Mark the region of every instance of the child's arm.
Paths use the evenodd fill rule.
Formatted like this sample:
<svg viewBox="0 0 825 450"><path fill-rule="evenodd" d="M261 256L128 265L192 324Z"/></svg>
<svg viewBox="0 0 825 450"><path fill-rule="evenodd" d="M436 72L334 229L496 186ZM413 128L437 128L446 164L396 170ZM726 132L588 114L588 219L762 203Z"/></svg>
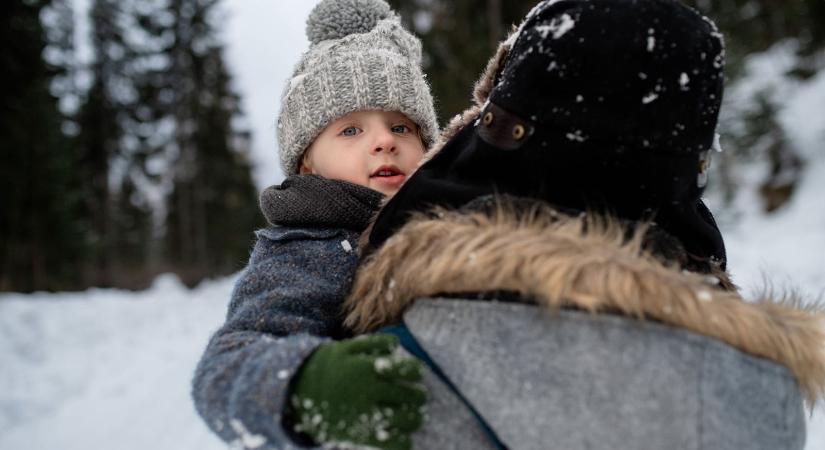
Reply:
<svg viewBox="0 0 825 450"><path fill-rule="evenodd" d="M240 441L257 448L291 448L290 431L283 428L281 415L287 402L288 386L294 374L305 358L313 352L319 344L340 333L340 304L348 289L357 259L352 251L357 235L335 230L270 229L260 231L249 265L235 286L225 324L212 338L198 366L193 382L193 395L196 407L209 426L227 442Z"/></svg>

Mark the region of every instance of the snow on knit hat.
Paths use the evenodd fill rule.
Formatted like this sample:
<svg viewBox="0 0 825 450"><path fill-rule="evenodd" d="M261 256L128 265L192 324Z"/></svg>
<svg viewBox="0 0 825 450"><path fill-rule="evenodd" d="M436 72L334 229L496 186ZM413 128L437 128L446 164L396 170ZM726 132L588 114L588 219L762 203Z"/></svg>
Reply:
<svg viewBox="0 0 825 450"><path fill-rule="evenodd" d="M421 42L401 26L400 19L384 0L322 0L308 16L306 32L311 44L309 50L302 56L284 90L278 124L278 142L282 169L286 175L297 174L303 152L329 123L350 112L361 110L380 110L401 112L418 125L425 147L431 144L439 131L429 86L421 69Z"/></svg>

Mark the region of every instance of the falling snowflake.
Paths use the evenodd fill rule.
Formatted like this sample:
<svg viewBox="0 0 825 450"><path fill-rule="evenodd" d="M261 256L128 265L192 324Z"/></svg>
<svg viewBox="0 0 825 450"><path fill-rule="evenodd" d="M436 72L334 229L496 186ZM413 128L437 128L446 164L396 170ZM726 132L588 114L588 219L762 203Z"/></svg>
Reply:
<svg viewBox="0 0 825 450"><path fill-rule="evenodd" d="M237 435L243 448L253 450L261 447L267 443L266 439L261 435L250 433L241 421L233 418L234 419L230 419L230 425Z"/></svg>
<svg viewBox="0 0 825 450"><path fill-rule="evenodd" d="M690 80L688 75L687 74L687 73L682 72L679 79L679 83L682 89L683 90L687 90L687 86Z"/></svg>
<svg viewBox="0 0 825 450"><path fill-rule="evenodd" d="M708 302L712 301L713 297L710 291L704 290L702 290L696 293L698 300L699 300L703 302Z"/></svg>
<svg viewBox="0 0 825 450"><path fill-rule="evenodd" d="M563 14L562 16L553 18L549 24L536 26L535 28L541 35L542 39L546 39L548 34L552 33L553 39L558 39L561 37L575 26L575 22L569 14Z"/></svg>
<svg viewBox="0 0 825 450"><path fill-rule="evenodd" d="M658 94L654 93L656 92L652 92L642 98L642 103L644 104L648 104L652 102L658 98Z"/></svg>
<svg viewBox="0 0 825 450"><path fill-rule="evenodd" d="M583 134L581 130L574 130L574 131L566 134L567 139L573 141L579 142L583 142L587 140L587 136L583 135Z"/></svg>

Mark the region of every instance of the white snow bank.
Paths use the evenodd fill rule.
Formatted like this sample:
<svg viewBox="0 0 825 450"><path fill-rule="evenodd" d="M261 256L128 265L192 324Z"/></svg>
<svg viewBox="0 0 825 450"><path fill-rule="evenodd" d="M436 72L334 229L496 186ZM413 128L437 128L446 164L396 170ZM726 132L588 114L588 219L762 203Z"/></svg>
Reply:
<svg viewBox="0 0 825 450"><path fill-rule="evenodd" d="M206 427L197 416L189 396L191 375L210 334L222 323L234 279L206 282L190 292L172 275L159 277L150 290L137 293L114 290L94 289L80 293L17 295L0 295L0 450L184 449L214 450L226 448Z"/></svg>

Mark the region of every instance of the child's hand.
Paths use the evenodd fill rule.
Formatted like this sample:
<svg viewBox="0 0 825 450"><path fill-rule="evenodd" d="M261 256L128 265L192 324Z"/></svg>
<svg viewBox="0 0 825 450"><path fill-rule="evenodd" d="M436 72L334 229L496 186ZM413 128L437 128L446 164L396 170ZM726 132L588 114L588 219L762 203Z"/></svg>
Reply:
<svg viewBox="0 0 825 450"><path fill-rule="evenodd" d="M309 357L296 375L292 389L291 403L296 430L307 434L320 443L350 443L390 450L407 450L412 447L411 436L422 424L422 408L426 400L426 393L421 381L423 366L419 360L396 353L399 341L394 335L377 334L322 345Z"/></svg>

